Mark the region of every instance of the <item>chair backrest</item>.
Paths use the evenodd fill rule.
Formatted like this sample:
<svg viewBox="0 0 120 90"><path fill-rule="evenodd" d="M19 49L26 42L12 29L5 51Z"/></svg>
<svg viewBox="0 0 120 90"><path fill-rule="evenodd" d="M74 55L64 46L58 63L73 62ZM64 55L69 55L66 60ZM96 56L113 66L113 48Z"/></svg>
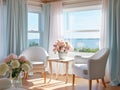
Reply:
<svg viewBox="0 0 120 90"><path fill-rule="evenodd" d="M48 58L48 54L46 50L43 48L38 46L34 46L29 48L28 47L25 51L24 50L20 56L25 56L28 60L33 61L37 61L46 62L47 58Z"/></svg>
<svg viewBox="0 0 120 90"><path fill-rule="evenodd" d="M101 60L107 60L109 53L109 49L108 48L104 48L100 50L95 53L91 58L91 59L95 59L104 58Z"/></svg>

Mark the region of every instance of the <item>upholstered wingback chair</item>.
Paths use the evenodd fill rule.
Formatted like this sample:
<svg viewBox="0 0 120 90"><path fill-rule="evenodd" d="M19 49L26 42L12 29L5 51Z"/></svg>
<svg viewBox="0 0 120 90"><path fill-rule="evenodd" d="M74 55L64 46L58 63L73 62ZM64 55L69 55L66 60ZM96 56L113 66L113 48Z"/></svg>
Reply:
<svg viewBox="0 0 120 90"><path fill-rule="evenodd" d="M109 49L108 48L104 48L102 49L97 52L92 56L88 58L84 58L80 56L75 56L75 58L74 63L72 69L73 67L73 84L74 86L75 79L75 75L82 77L80 78L88 79L89 81L89 90L91 90L92 86L92 80L97 80L98 83L100 78L101 79L104 86L105 88L106 86L104 81L105 71L106 64L108 57L109 53Z"/></svg>
<svg viewBox="0 0 120 90"><path fill-rule="evenodd" d="M34 46L32 47L31 47L22 52L23 53L19 56L24 56L28 59L26 60L30 60L32 62L33 66L33 71L32 69L33 74L35 72L42 72L44 77L44 83L46 83L46 71L45 71L47 59L48 59L48 55L47 51L43 48L38 46ZM25 74L26 79L27 77L27 75Z"/></svg>

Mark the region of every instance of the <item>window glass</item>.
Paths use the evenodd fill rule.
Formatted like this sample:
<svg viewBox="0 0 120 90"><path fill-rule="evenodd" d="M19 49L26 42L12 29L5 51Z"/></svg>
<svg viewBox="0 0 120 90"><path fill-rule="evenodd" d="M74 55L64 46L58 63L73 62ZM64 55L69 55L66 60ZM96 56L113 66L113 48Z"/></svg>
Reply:
<svg viewBox="0 0 120 90"><path fill-rule="evenodd" d="M83 10L81 11L76 11L68 12L64 12L64 16L65 24L64 22L65 27L64 25L65 30L95 30L99 28L100 28L101 24L101 17L100 19L101 14L101 10L84 10L86 11Z"/></svg>
<svg viewBox="0 0 120 90"><path fill-rule="evenodd" d="M28 13L28 31L33 31L31 30L36 31L40 30L38 28L38 26L39 22L38 24L39 20L39 14L37 13Z"/></svg>
<svg viewBox="0 0 120 90"><path fill-rule="evenodd" d="M75 51L84 52L96 52L99 48L100 33L101 21L101 9L89 9L91 10L86 10L70 11L64 11L63 14L63 23L64 35L63 35L65 40L68 40L73 46Z"/></svg>
<svg viewBox="0 0 120 90"><path fill-rule="evenodd" d="M29 12L28 15L28 44L29 48L31 46L38 46L40 43L39 44L40 40L40 34L39 30L40 32L39 27L39 15L40 17L39 13L35 13Z"/></svg>
<svg viewBox="0 0 120 90"><path fill-rule="evenodd" d="M38 46L39 44L39 40L40 36L39 33L28 33L28 45L31 46Z"/></svg>

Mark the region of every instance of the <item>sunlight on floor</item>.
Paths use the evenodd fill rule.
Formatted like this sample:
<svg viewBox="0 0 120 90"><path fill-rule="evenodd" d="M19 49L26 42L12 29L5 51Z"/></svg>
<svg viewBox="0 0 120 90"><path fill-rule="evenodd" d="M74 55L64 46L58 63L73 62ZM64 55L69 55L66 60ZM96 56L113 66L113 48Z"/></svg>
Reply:
<svg viewBox="0 0 120 90"><path fill-rule="evenodd" d="M30 76L27 80L23 79L23 89L21 90L25 89L26 90L89 90L89 81L85 79L78 77L75 78L75 84L73 88L72 83L72 77L70 74L68 78L68 82L67 84L65 83L66 79L65 75L59 75L57 79L57 81L55 76L54 74L52 78L50 81L50 77L48 74L47 77L46 84L44 84L44 80L40 74L39 73L37 74L33 75L35 76ZM109 85L109 83L107 83L107 88L104 88L100 79L98 84L95 79L94 81L93 79L92 86L92 90L120 90L120 87L116 87L118 86L114 87Z"/></svg>
<svg viewBox="0 0 120 90"><path fill-rule="evenodd" d="M60 88L72 86L72 84L70 83L64 84L66 83L61 81L55 80L51 80L50 82L50 79L47 79L47 83L45 84L42 82L44 81L43 78L40 78L36 79L30 79L26 81L33 83L31 84L34 84L30 87L28 88L31 89L35 89L44 90L42 89L47 90L53 90L57 89L58 90L58 88Z"/></svg>
<svg viewBox="0 0 120 90"><path fill-rule="evenodd" d="M30 79L26 81L33 84L27 89L32 90L88 90L88 80L82 80L81 79L82 83L78 84L79 83L75 84L74 88L71 83L67 83L67 84L63 81L55 80L51 79L53 80L47 79L47 83L45 85L44 83L44 79L42 78L39 78L35 79ZM95 90L105 90L103 89L102 88L101 84L97 84L96 81L93 81L92 89Z"/></svg>

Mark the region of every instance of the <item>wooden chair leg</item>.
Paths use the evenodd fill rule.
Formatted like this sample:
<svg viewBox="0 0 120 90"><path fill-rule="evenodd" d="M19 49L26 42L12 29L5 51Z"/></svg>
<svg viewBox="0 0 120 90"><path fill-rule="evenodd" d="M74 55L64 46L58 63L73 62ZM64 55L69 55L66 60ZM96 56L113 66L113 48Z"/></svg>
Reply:
<svg viewBox="0 0 120 90"><path fill-rule="evenodd" d="M89 80L89 90L92 90L92 80Z"/></svg>
<svg viewBox="0 0 120 90"><path fill-rule="evenodd" d="M23 77L25 80L26 76L26 73L24 71L23 73Z"/></svg>
<svg viewBox="0 0 120 90"><path fill-rule="evenodd" d="M46 83L46 72L44 71L43 75L44 79L44 83Z"/></svg>
<svg viewBox="0 0 120 90"><path fill-rule="evenodd" d="M26 79L28 79L28 71L26 74Z"/></svg>
<svg viewBox="0 0 120 90"><path fill-rule="evenodd" d="M96 83L99 83L99 79L95 80L98 82Z"/></svg>
<svg viewBox="0 0 120 90"><path fill-rule="evenodd" d="M28 72L24 72L24 79L27 79L28 77Z"/></svg>
<svg viewBox="0 0 120 90"><path fill-rule="evenodd" d="M105 83L104 78L100 79L102 80L102 83L105 88L106 88L106 84Z"/></svg>
<svg viewBox="0 0 120 90"><path fill-rule="evenodd" d="M75 79L75 74L73 74L72 77L72 84L74 87Z"/></svg>

